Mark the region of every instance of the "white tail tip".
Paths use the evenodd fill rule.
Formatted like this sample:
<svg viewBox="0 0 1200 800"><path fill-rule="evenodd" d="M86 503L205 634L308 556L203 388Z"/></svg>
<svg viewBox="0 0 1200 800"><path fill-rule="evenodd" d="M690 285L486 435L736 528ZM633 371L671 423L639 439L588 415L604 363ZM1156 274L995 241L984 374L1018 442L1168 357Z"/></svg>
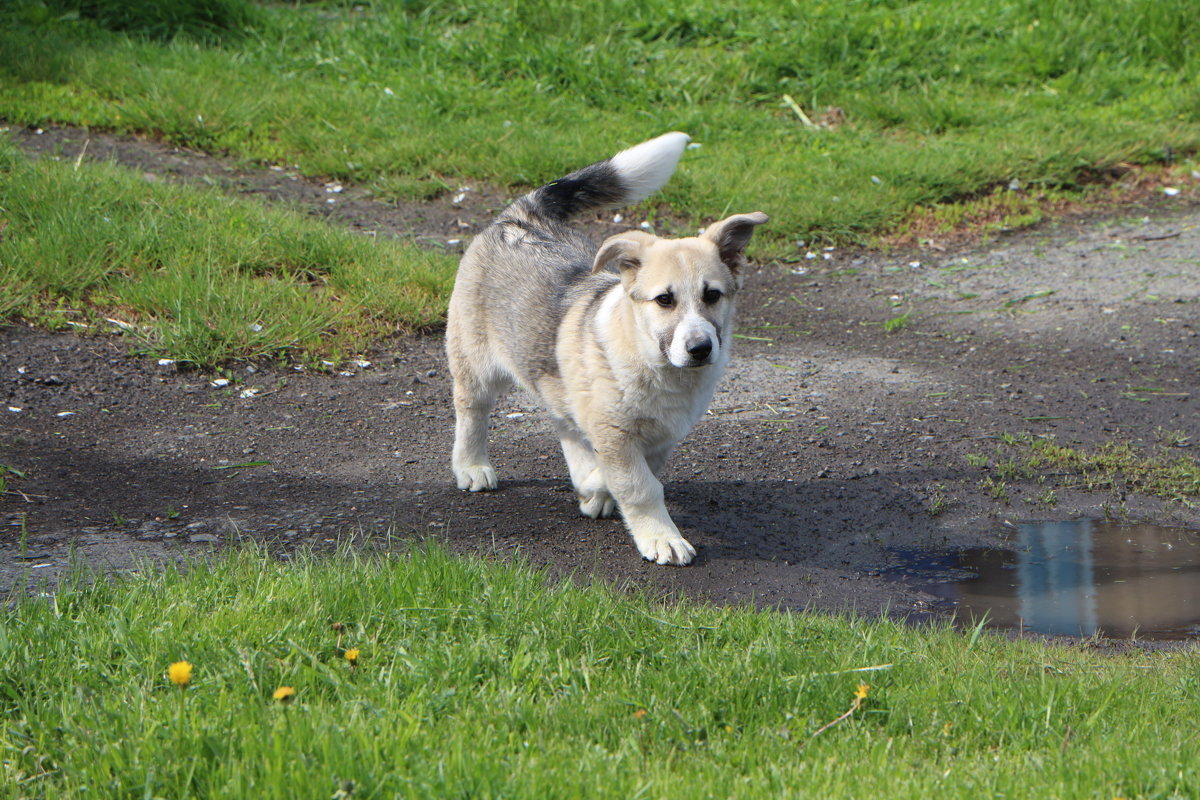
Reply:
<svg viewBox="0 0 1200 800"><path fill-rule="evenodd" d="M671 132L629 148L612 157L610 162L629 191L624 203L634 203L646 198L662 187L672 175L684 150L690 141L690 137L685 133Z"/></svg>

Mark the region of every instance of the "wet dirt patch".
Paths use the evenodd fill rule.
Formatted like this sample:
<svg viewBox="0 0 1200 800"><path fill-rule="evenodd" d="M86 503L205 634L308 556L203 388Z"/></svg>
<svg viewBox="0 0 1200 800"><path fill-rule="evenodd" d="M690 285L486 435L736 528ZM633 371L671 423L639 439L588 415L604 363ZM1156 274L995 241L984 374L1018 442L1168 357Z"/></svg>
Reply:
<svg viewBox="0 0 1200 800"><path fill-rule="evenodd" d="M763 265L751 273L739 301L740 339L711 411L671 457L665 477L668 508L700 555L688 569L642 563L619 522L580 519L553 430L527 396L506 396L494 414L492 437L501 490L472 496L455 490L448 465L453 423L441 338L435 335L380 342L367 367L333 375L259 365L236 365L229 386L132 354L133 343L120 337L60 335L13 324L0 330L0 460L25 474L0 500L0 590L62 572L72 550L97 567L128 570L139 559L184 558L248 538L279 548L329 547L348 537L376 546L433 535L461 552L516 553L561 574L605 580L721 602L921 617L945 613L936 594L886 577L898 551L1001 547L1012 523L1106 516L1200 529L1200 510L1122 491L1081 491L1067 479L1012 477L1001 494L983 485L1004 435L1026 434L1084 448L1115 440L1155 448L1164 430L1191 455L1200 436L1200 314L1200 207L1173 203L1054 225L1002 238L985 247L951 252L825 251L815 259ZM114 148L104 155L93 137L84 158L101 155L166 180L181 159L230 174L227 190L281 181L285 201L351 226L355 219L333 213L323 185L131 139L109 136ZM382 204L343 186L361 207L361 227L380 234L451 237L458 220L480 227L493 210L487 201L468 218L451 206L429 223L406 222L435 212ZM41 152L67 158L79 156L56 145ZM884 323L903 313L909 319L889 332Z"/></svg>
<svg viewBox="0 0 1200 800"><path fill-rule="evenodd" d="M891 573L942 599L945 607L954 611L962 624L971 625L981 622L992 627L1064 636L1189 640L1200 637L1200 532L1147 524L1126 524L1083 519L1046 523L1021 523L1001 547L938 553L911 551L898 553L904 564Z"/></svg>

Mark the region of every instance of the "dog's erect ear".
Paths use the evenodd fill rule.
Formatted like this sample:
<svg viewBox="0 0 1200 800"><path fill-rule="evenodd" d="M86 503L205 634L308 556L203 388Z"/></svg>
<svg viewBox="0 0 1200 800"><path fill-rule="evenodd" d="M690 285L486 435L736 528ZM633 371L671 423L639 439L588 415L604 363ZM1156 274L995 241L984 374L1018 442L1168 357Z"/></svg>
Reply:
<svg viewBox="0 0 1200 800"><path fill-rule="evenodd" d="M715 242L722 262L736 274L745 264L744 250L757 226L767 222L769 218L764 212L751 212L753 213L735 215L710 225L700 237Z"/></svg>
<svg viewBox="0 0 1200 800"><path fill-rule="evenodd" d="M641 264L642 249L657 238L641 231L629 231L611 237L603 243L594 260L592 272L596 273L606 268L610 263L618 267L618 271L623 273L631 269L637 269Z"/></svg>

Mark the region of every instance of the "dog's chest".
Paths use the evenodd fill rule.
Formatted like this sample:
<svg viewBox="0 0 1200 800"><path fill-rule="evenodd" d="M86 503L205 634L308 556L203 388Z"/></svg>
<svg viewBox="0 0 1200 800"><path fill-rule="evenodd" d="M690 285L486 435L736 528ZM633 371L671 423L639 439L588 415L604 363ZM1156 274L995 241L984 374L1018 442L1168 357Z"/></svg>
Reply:
<svg viewBox="0 0 1200 800"><path fill-rule="evenodd" d="M669 375L647 380L633 380L623 386L620 399L612 410L613 416L619 418L623 427L638 433L639 437L651 444L673 443L684 437L707 408L711 400L718 376L716 368L701 375Z"/></svg>

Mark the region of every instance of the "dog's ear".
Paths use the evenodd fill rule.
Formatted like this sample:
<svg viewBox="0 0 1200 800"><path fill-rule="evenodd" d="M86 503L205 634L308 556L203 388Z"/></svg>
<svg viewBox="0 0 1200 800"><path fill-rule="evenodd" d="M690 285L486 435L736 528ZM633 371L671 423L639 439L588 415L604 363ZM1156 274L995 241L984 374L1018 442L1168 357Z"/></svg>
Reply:
<svg viewBox="0 0 1200 800"><path fill-rule="evenodd" d="M656 237L641 231L628 231L609 238L603 243L594 260L592 272L596 273L605 269L610 263L618 267L618 271L622 274L631 269L636 269L641 266L641 256L643 248L654 241Z"/></svg>
<svg viewBox="0 0 1200 800"><path fill-rule="evenodd" d="M737 273L746 263L744 251L756 227L768 221L769 217L764 212L751 212L753 213L735 215L711 225L700 236L716 244L720 258L732 272Z"/></svg>

